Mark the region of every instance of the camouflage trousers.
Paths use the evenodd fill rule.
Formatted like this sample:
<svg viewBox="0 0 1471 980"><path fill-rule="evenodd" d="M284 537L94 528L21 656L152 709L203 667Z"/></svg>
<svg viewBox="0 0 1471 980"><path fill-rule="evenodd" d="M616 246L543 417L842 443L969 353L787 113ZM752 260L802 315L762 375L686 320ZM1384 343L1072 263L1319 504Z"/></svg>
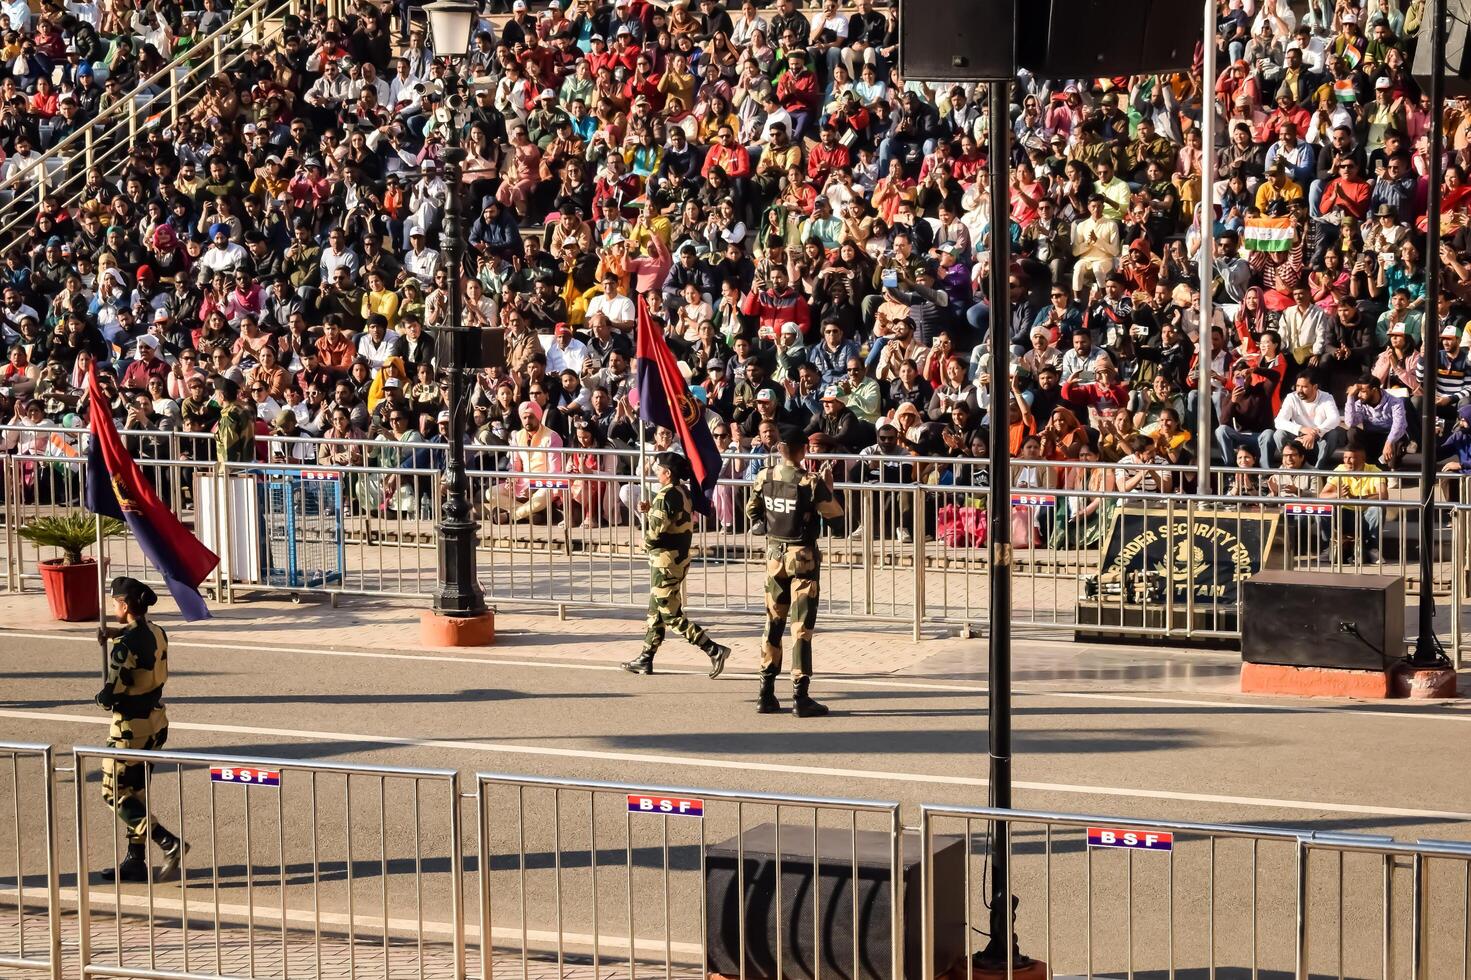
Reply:
<svg viewBox="0 0 1471 980"><path fill-rule="evenodd" d="M775 543L768 548L765 596L767 623L763 639L761 667L763 674L773 676L781 672L783 661L782 641L789 616L795 620L792 648L792 675L794 680L812 675L812 641L820 592L820 556L816 548L804 545Z"/></svg>
<svg viewBox="0 0 1471 980"><path fill-rule="evenodd" d="M132 844L141 843L148 837L150 826L145 790L147 764L104 759L102 765L102 797L124 826L128 842ZM114 713L106 745L124 749L156 750L163 747L168 736L167 717L162 708L155 708L148 718L126 719Z"/></svg>
<svg viewBox="0 0 1471 980"><path fill-rule="evenodd" d="M651 552L649 557L650 575L650 593L643 646L644 651L650 653L656 652L666 636L666 628L671 628L688 642L708 652L712 644L704 628L691 621L683 611L683 593L688 560L680 562L667 552Z"/></svg>

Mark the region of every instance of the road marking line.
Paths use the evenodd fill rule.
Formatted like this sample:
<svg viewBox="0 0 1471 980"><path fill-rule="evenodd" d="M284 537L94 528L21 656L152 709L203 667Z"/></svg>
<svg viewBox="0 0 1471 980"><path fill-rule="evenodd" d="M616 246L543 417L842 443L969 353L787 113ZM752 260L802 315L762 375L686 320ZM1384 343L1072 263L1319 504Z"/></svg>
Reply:
<svg viewBox="0 0 1471 980"><path fill-rule="evenodd" d="M150 899L143 895L116 895L95 885L89 892L89 907L148 911ZM252 918L258 922L281 922L281 908L220 903L218 910L221 916L247 922ZM323 924L347 928L349 915L322 911L315 919L311 910L299 910L288 907L285 914L288 925L311 926L318 917ZM564 932L561 937L564 943L592 948L595 937L601 947L628 950L628 937ZM416 935L420 921L389 916L389 930L396 934ZM162 910L180 914L185 909L183 900L155 895L151 902L154 912ZM425 935L454 936L453 923L425 919L422 924ZM518 947L523 934L519 927L492 926L492 940L514 940ZM553 944L558 940L557 932L528 929L525 936L530 943ZM642 951L663 953L663 938L635 937L635 948ZM213 914L216 906L208 900L195 898L191 903L191 918ZM381 930L384 919L365 915L351 917L358 927ZM703 951L698 944L672 941L669 948L676 953L698 955ZM77 906L78 896L74 888L59 889L59 899L71 907ZM466 941L478 942L480 935L478 924L467 920L465 927ZM15 889L0 889L0 898L15 900L17 896ZM190 928L191 936L211 936L211 930ZM191 888L200 889L203 883L191 883ZM366 942L360 933L358 942Z"/></svg>
<svg viewBox="0 0 1471 980"><path fill-rule="evenodd" d="M989 780L975 777L823 767L740 760L584 749L573 749L453 740L171 721L170 727L176 730L313 740L323 740L459 750L498 755L519 755L613 761L677 768L704 768L796 774L861 780L985 787ZM1360 804L1306 801L1073 784L1015 781L1015 788L1074 795L1169 800L1297 810L1461 821L1471 821L1471 812L1375 806ZM102 726L109 725L109 719L52 712L0 708L0 717ZM220 746L219 755L228 758L229 746ZM209 747L188 749L195 752L209 751Z"/></svg>
<svg viewBox="0 0 1471 980"><path fill-rule="evenodd" d="M1336 705L1234 701L1097 692L1061 692L1014 689L1017 697L1045 698L1212 708L1242 711L1325 714L1341 714L1398 719L1451 721L1471 723L1471 711L1457 710L1449 714L1444 706L1426 702L1420 707L1407 706L1402 712L1360 708L1355 702ZM615 665L484 657L404 653L400 652L269 646L260 651L351 658L403 660L602 672L618 672L622 669ZM825 686L936 691L960 694L987 694L988 688L979 685L951 684L883 678L856 678L824 674L820 682ZM96 643L94 638L72 634L53 634L0 630L0 637L9 637ZM170 640L170 648L220 650L221 644ZM703 677L706 671L698 669L661 669L661 673ZM733 680L754 679L759 675L729 672L723 676Z"/></svg>

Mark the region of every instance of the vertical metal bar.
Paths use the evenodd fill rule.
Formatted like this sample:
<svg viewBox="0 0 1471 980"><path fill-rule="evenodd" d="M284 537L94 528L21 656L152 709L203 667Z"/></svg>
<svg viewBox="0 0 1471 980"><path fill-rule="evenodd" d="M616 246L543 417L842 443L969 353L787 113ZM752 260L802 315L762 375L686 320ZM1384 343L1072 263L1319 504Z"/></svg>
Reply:
<svg viewBox="0 0 1471 980"><path fill-rule="evenodd" d="M217 973L223 973L223 962L219 884L221 878L218 845L217 784L211 779L208 790L211 857L212 864L211 873L215 967Z"/></svg>
<svg viewBox="0 0 1471 980"><path fill-rule="evenodd" d="M1129 850L1125 852L1126 868L1126 896L1125 921L1126 935L1126 970L1129 980L1133 980L1134 974L1134 923L1133 904L1134 870L1133 851Z"/></svg>
<svg viewBox="0 0 1471 980"><path fill-rule="evenodd" d="M1044 962L1049 964L1053 963L1052 950L1051 907L1051 866L1053 854L1052 847L1052 823L1044 824ZM969 956L969 946L966 952ZM969 903L966 910L969 911Z"/></svg>
<svg viewBox="0 0 1471 980"><path fill-rule="evenodd" d="M477 777L476 784L477 864L479 873L479 886L478 890L481 980L491 980L493 973L493 950L491 916L491 872L487 842L489 827L487 783Z"/></svg>
<svg viewBox="0 0 1471 980"><path fill-rule="evenodd" d="M899 806L895 804L890 811L890 898L892 910L890 944L892 957L891 976L896 980L904 976L904 955L905 942L903 879L903 830Z"/></svg>
<svg viewBox="0 0 1471 980"><path fill-rule="evenodd" d="M600 959L601 943L599 920L597 846L596 837L596 791L590 791L588 795L589 799L589 837L593 948L593 978L602 978ZM703 836L704 824L701 820L701 832ZM704 855L702 846L701 859L703 863ZM704 894L703 887L701 891L702 903Z"/></svg>
<svg viewBox="0 0 1471 980"><path fill-rule="evenodd" d="M858 889L856 885L860 880L858 870L857 847L857 811L853 809L850 813L850 881L855 884L851 889L852 938L853 942L852 955L852 972L850 976L855 980L860 976L860 951L859 906ZM933 962L926 960L926 965L932 975ZM933 911L926 918L927 923L933 923ZM927 870L922 863L922 874L928 874ZM929 935L928 926L923 935ZM741 918L744 922L744 913Z"/></svg>
<svg viewBox="0 0 1471 980"><path fill-rule="evenodd" d="M1390 854L1384 854L1382 860L1382 968L1383 980L1390 980L1392 952L1392 914L1394 857Z"/></svg>
<svg viewBox="0 0 1471 980"><path fill-rule="evenodd" d="M254 910L255 906L250 802L251 786L246 784L242 791L241 798L244 823L244 832L247 920L247 949L251 976L256 974Z"/></svg>
<svg viewBox="0 0 1471 980"><path fill-rule="evenodd" d="M1085 844L1085 942L1086 976L1091 980L1094 974L1093 943L1093 849Z"/></svg>
<svg viewBox="0 0 1471 980"><path fill-rule="evenodd" d="M48 938L50 971L52 980L60 980L62 972L61 933L62 911L59 892L59 860L57 850L56 817L52 748L47 746L42 749L41 757L43 788L43 812L47 875ZM85 876L85 870L79 864L78 871L78 880Z"/></svg>
<svg viewBox="0 0 1471 980"><path fill-rule="evenodd" d="M1250 912L1251 916L1250 929L1251 972L1253 980L1257 980L1258 974L1258 870L1259 840L1254 838L1251 842L1251 891Z"/></svg>
<svg viewBox="0 0 1471 980"><path fill-rule="evenodd" d="M451 913L453 931L454 980L464 980L466 973L466 919L464 903L464 853L459 776L457 772L450 775L448 789L452 802L449 812L449 821L451 864ZM490 936L488 929L482 938L482 958L489 960ZM488 869L483 864L480 871L483 877L488 876Z"/></svg>
<svg viewBox="0 0 1471 980"><path fill-rule="evenodd" d="M737 801L737 891L741 913L738 917L738 939L740 950L738 976L739 980L746 980L746 908L744 838L743 802ZM855 960L856 958L857 941L855 932ZM859 976L855 970L854 977Z"/></svg>
<svg viewBox="0 0 1471 980"><path fill-rule="evenodd" d="M669 821L668 814L664 814L661 819L662 849L664 938L665 954L665 980L672 980L672 926L670 908L669 883Z"/></svg>
<svg viewBox="0 0 1471 980"><path fill-rule="evenodd" d="M822 922L820 898L821 886L819 833L819 809L813 806L813 824L812 828L813 860L812 876L813 884L813 980L821 980L821 963L822 955L821 926Z"/></svg>
<svg viewBox="0 0 1471 980"><path fill-rule="evenodd" d="M312 908L315 966L315 975L318 980L322 980L322 955L320 905L320 883L321 879L318 837L318 796L317 773L313 770L310 774L310 793L309 814L311 823L310 828L310 842L312 869Z"/></svg>
<svg viewBox="0 0 1471 980"><path fill-rule="evenodd" d="M1168 973L1170 980L1175 980L1176 968L1175 945L1175 907L1174 902L1175 880L1175 867L1174 852L1172 848L1167 854L1167 891L1166 895L1167 907L1167 941Z"/></svg>
<svg viewBox="0 0 1471 980"><path fill-rule="evenodd" d="M528 911L526 899L526 867L527 863L525 837L524 786L517 786L517 824L519 893L521 929L521 960L523 980L528 976Z"/></svg>
<svg viewBox="0 0 1471 980"><path fill-rule="evenodd" d="M1424 980L1427 969L1427 951L1424 907L1426 896L1425 869L1425 860L1423 854L1415 853L1411 860L1411 934L1410 938L1411 960L1410 980ZM1428 589L1431 585L1427 582L1423 587Z"/></svg>
<svg viewBox="0 0 1471 980"><path fill-rule="evenodd" d="M912 640L916 642L922 641L925 612L925 594L926 520L924 495L922 486L916 485L911 492L912 553L913 569Z"/></svg>
<svg viewBox="0 0 1471 980"><path fill-rule="evenodd" d="M1341 849L1336 852L1337 880L1336 890L1337 908L1337 947L1336 954L1338 979L1343 980L1344 974L1344 911L1345 907L1344 896L1344 853Z"/></svg>
<svg viewBox="0 0 1471 980"><path fill-rule="evenodd" d="M16 873L16 917L18 958L24 961L27 957L26 942L25 870L21 844L22 830L20 798L19 753L13 750L9 753L12 777L12 825L14 832L14 858ZM58 914L56 906L48 906L48 920L55 920ZM49 767L44 772L49 777ZM48 879L52 875L48 867Z"/></svg>
<svg viewBox="0 0 1471 980"><path fill-rule="evenodd" d="M562 875L560 821L560 789L553 787L553 823L554 893L556 932L556 948L559 980L565 976L565 964L563 940Z"/></svg>
<svg viewBox="0 0 1471 980"><path fill-rule="evenodd" d="M348 930L349 976L356 977L356 948L354 902L354 880L353 871L351 774L345 774L344 779L344 807Z"/></svg>
<svg viewBox="0 0 1471 980"><path fill-rule="evenodd" d="M77 829L76 836L78 914L78 945L79 967L83 976L91 961L91 934L90 875L88 869L88 827L83 795L87 781L84 758L73 750L73 789L74 817ZM59 909L59 904L54 904L52 908ZM61 963L58 955L56 962Z"/></svg>
<svg viewBox="0 0 1471 980"><path fill-rule="evenodd" d="M636 953L633 896L633 869L632 828L631 813L625 811L626 875L626 886L627 918L630 980L636 980Z"/></svg>
<svg viewBox="0 0 1471 980"><path fill-rule="evenodd" d="M190 962L188 892L187 848L181 848L179 863L179 875L181 908L180 921L182 933L182 947L183 969L187 974L190 970ZM179 824L178 829L178 837L182 842L188 839L185 812L183 788L183 763L176 766L176 788Z"/></svg>
<svg viewBox="0 0 1471 980"><path fill-rule="evenodd" d="M776 948L776 980L783 980L784 970L784 946L783 937L786 921L783 898L783 886L782 847L781 834L782 830L781 805L777 804L774 809L775 838L774 859L775 868Z"/></svg>
<svg viewBox="0 0 1471 980"><path fill-rule="evenodd" d="M1309 980L1309 947L1310 935L1308 915L1309 851L1303 839L1299 839L1296 845L1296 887L1295 918L1296 926L1295 959L1295 980Z"/></svg>
<svg viewBox="0 0 1471 980"><path fill-rule="evenodd" d="M384 980L390 980L390 944L388 882L388 864L386 850L386 777L381 774L378 778L379 798L381 900L383 936L383 970Z"/></svg>
<svg viewBox="0 0 1471 980"><path fill-rule="evenodd" d="M278 823L278 849L279 869L281 949L283 976L290 976L287 928L286 864L284 834L284 788L278 788L276 795ZM181 869L181 883L183 878Z"/></svg>
<svg viewBox="0 0 1471 980"><path fill-rule="evenodd" d="M413 823L416 937L416 950L419 979L423 980L425 967L424 956L423 881L422 854L421 840L422 834L422 825L420 799L420 780L415 778L411 780L411 799ZM452 813L459 807L459 800L455 798L451 800Z"/></svg>

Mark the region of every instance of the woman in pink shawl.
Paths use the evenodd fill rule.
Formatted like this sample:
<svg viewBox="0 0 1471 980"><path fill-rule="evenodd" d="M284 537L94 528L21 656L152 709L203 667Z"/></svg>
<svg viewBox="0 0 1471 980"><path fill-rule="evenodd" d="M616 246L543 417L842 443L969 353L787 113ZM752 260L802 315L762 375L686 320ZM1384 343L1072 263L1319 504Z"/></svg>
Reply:
<svg viewBox="0 0 1471 980"><path fill-rule="evenodd" d="M150 263L161 279L170 279L179 272L189 272L190 259L180 242L173 226L165 222L155 226L148 242L148 246L152 256Z"/></svg>

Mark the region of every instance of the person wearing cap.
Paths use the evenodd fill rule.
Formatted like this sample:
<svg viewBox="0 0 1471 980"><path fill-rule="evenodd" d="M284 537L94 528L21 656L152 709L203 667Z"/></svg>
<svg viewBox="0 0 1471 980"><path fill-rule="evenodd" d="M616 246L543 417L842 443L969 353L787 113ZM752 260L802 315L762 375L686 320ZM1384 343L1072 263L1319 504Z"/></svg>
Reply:
<svg viewBox="0 0 1471 980"><path fill-rule="evenodd" d="M99 627L99 641L110 645L105 680L94 701L112 714L107 745L123 750L162 750L168 739L168 718L162 699L168 675L168 639L164 630L147 619L147 610L158 602L154 589L131 577L116 577L110 584L111 614L120 625ZM176 873L188 845L148 814L147 769L144 763L103 759L101 796L123 825L127 840L127 855L115 867L102 870L103 879L142 883L149 880L148 841L159 846L164 858L152 880L166 881Z"/></svg>
<svg viewBox="0 0 1471 980"><path fill-rule="evenodd" d="M1286 167L1278 161L1265 169L1266 178L1257 189L1254 201L1257 210L1265 215L1285 214L1287 205L1294 201L1306 199L1303 188L1292 180Z"/></svg>
<svg viewBox="0 0 1471 980"><path fill-rule="evenodd" d="M134 359L126 366L119 385L127 392L143 392L147 390L147 383L152 378L166 378L171 367L159 355L160 340L151 334L143 334L137 338L134 353Z"/></svg>
<svg viewBox="0 0 1471 980"><path fill-rule="evenodd" d="M684 584L690 562L690 547L693 535L693 513L692 492L701 492L693 486L694 479L688 460L679 452L667 451L656 454L653 461L658 488L651 499L638 502L638 509L644 516L644 542L649 563L650 591L643 646L637 658L621 664L625 672L652 675L654 658L665 637L666 629L672 628L688 642L705 652L711 661L710 678L720 675L731 652L730 648L713 640L703 627L691 621L683 612Z"/></svg>
<svg viewBox="0 0 1471 980"><path fill-rule="evenodd" d="M239 383L228 377L218 377L215 382L216 401L219 407L219 417L216 430L217 458L221 463L246 463L255 461L255 414L240 404L241 389Z"/></svg>
<svg viewBox="0 0 1471 980"><path fill-rule="evenodd" d="M783 666L782 642L789 617L794 620L792 651L793 713L799 717L826 716L828 708L810 697L809 689L813 671L812 642L820 595L821 553L817 543L825 521L829 531L840 533L843 508L834 495L832 469L825 463L817 473L804 466L807 444L806 434L795 427L782 428L778 445L779 459L756 475L746 506L746 518L752 525L763 524L767 533L766 624L763 636L757 713L776 713L782 708L775 694L775 682Z"/></svg>
<svg viewBox="0 0 1471 980"><path fill-rule="evenodd" d="M1471 357L1461 346L1461 328L1453 323L1444 323L1439 334L1439 348L1436 352L1437 374L1436 400L1433 406L1426 405L1423 392L1414 396L1412 401L1417 412L1434 411L1447 427L1455 424L1459 407L1465 401L1468 390L1468 377L1471 373ZM1424 384L1425 358L1417 367L1417 378ZM1427 340L1425 355L1429 357L1429 345Z"/></svg>

